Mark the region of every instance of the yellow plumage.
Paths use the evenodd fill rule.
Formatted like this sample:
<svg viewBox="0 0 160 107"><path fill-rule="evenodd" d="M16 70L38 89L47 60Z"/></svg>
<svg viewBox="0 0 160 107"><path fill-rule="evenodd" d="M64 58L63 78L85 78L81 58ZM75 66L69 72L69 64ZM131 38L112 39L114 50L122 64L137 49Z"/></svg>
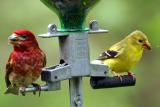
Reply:
<svg viewBox="0 0 160 107"><path fill-rule="evenodd" d="M137 30L133 32L126 37L124 39L110 47L108 51L104 52L99 56L98 60L101 60L102 63L106 65L112 70L114 74L118 75L125 72L131 73L128 71L137 64L140 60L142 56L144 48L149 49L151 47L149 42L146 36L143 32Z"/></svg>

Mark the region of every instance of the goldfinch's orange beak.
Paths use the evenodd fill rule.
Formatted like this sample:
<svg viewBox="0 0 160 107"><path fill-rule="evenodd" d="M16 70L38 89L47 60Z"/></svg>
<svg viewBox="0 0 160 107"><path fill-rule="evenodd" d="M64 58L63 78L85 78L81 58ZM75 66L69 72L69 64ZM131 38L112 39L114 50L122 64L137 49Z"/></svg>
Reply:
<svg viewBox="0 0 160 107"><path fill-rule="evenodd" d="M143 44L143 48L150 50L151 50L151 45L148 41Z"/></svg>

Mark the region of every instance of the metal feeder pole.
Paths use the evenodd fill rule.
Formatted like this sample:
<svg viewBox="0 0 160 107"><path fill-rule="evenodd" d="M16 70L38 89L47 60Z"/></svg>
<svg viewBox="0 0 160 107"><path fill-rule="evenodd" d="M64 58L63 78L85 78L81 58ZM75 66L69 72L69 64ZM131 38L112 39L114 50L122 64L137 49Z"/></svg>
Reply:
<svg viewBox="0 0 160 107"><path fill-rule="evenodd" d="M83 84L82 77L76 77L69 80L69 82L70 97L70 107L83 107L83 95L82 90Z"/></svg>
<svg viewBox="0 0 160 107"><path fill-rule="evenodd" d="M69 80L70 100L71 107L83 107L83 97L82 92L83 88L83 83L82 76L86 76L90 75L90 62L89 55L88 38L88 33L82 32L73 32L75 33L70 33L69 36L59 37L60 49L61 59L64 59L71 67L70 71L72 76Z"/></svg>

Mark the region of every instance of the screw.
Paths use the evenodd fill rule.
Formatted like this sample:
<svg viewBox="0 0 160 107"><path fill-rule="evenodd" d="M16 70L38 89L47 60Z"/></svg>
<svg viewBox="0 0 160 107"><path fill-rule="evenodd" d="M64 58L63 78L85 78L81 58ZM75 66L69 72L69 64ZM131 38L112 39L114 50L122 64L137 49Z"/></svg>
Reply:
<svg viewBox="0 0 160 107"><path fill-rule="evenodd" d="M48 27L48 32L52 34L53 33L57 32L57 26L54 24L49 24Z"/></svg>
<svg viewBox="0 0 160 107"><path fill-rule="evenodd" d="M76 107L80 107L82 103L81 104L81 100L80 95L76 95L78 96L75 96L74 100L76 105L78 106Z"/></svg>
<svg viewBox="0 0 160 107"><path fill-rule="evenodd" d="M99 25L97 21L96 20L92 20L89 24L89 28L92 30L98 30L99 29Z"/></svg>
<svg viewBox="0 0 160 107"><path fill-rule="evenodd" d="M105 70L104 74L108 73L106 72Z"/></svg>
<svg viewBox="0 0 160 107"><path fill-rule="evenodd" d="M56 76L53 77L56 79L58 79L58 77Z"/></svg>

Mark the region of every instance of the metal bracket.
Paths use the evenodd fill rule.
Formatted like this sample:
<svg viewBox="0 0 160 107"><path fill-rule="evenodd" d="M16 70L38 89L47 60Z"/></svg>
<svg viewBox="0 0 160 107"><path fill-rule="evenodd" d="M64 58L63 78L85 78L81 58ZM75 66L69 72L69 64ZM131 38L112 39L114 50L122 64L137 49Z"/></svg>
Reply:
<svg viewBox="0 0 160 107"><path fill-rule="evenodd" d="M90 76L95 77L93 76L98 77L96 76L101 77L106 77L106 76L108 72L109 71L107 66L103 64L91 64L90 67L91 68L91 72Z"/></svg>
<svg viewBox="0 0 160 107"><path fill-rule="evenodd" d="M38 35L38 37L46 38L57 37L69 36L69 33L67 32L63 32L60 30L56 28L58 27L54 24L49 24L48 27L48 32L47 33ZM100 29L99 26L98 22L96 20L92 20L89 24L89 30L85 32L88 32L88 34L92 34L103 33L107 33L110 31L108 30Z"/></svg>
<svg viewBox="0 0 160 107"><path fill-rule="evenodd" d="M57 66L56 64L56 66L45 68L41 71L43 71L41 75L41 77L42 81L46 81L55 82L68 79L71 78L70 69L70 65L62 66Z"/></svg>
<svg viewBox="0 0 160 107"><path fill-rule="evenodd" d="M65 65L66 64L62 65L60 64L55 66L44 68L43 68L41 76L42 81L46 81L55 82L69 79L73 77L74 75L71 74L71 66L67 64ZM105 66L107 65L101 64L90 64L91 71L89 75L85 75L88 76L94 76L92 77L96 76L105 77L108 71L108 67Z"/></svg>

